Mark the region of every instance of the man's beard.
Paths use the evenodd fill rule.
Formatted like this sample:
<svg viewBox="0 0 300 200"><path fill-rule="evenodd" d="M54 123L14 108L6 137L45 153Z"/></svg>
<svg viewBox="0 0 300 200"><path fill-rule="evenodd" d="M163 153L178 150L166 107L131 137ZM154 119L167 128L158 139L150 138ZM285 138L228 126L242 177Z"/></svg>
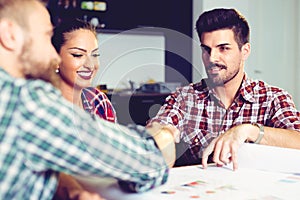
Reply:
<svg viewBox="0 0 300 200"><path fill-rule="evenodd" d="M235 78L239 72L239 69L236 69L236 70L232 72L229 74L223 76L217 75L212 75L208 74L209 82L211 86L216 87L222 87L228 82ZM218 64L211 64L210 68L213 67L218 67L222 69L227 70L228 68L227 66Z"/></svg>
<svg viewBox="0 0 300 200"><path fill-rule="evenodd" d="M32 40L28 39L23 45L21 53L18 58L19 60L23 65L22 72L24 75L26 79L40 79L51 83L55 86L58 86L59 78L59 77L55 72L56 66L58 65L58 61L53 59L46 62L38 61L35 56L36 56L36 52L35 54L30 47L32 46Z"/></svg>

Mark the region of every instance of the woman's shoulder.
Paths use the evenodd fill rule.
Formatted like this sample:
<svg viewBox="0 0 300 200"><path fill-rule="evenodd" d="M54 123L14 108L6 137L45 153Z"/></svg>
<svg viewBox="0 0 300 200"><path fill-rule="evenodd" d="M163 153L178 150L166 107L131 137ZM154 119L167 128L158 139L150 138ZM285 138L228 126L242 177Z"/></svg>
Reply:
<svg viewBox="0 0 300 200"><path fill-rule="evenodd" d="M97 97L103 99L107 99L107 98L106 94L97 88L95 87L86 87L88 88L83 88L82 91L82 95L85 95L87 99L88 97L93 98Z"/></svg>

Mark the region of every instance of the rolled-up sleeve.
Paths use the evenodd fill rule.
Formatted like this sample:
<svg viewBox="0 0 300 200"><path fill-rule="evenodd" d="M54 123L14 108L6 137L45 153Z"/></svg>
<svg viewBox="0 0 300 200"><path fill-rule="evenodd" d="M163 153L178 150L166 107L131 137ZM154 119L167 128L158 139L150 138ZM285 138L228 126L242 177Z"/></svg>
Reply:
<svg viewBox="0 0 300 200"><path fill-rule="evenodd" d="M166 182L168 175L168 168L160 151L156 146L155 142L151 136L143 129L139 131L130 129L121 125L108 122L99 118L94 119L88 114L65 100L58 94L52 90L46 91L37 87L22 90L23 99L19 102L24 104L22 113L23 123L18 125L25 131L19 143L23 148L26 153L27 166L38 172L48 170L59 171L75 175L87 175L116 178L122 187L135 192L140 192L149 190Z"/></svg>

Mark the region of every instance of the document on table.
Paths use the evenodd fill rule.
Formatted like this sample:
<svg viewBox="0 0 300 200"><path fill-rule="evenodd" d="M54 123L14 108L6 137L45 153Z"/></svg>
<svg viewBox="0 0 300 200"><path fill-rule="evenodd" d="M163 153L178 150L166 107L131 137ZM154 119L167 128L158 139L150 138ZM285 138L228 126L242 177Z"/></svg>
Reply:
<svg viewBox="0 0 300 200"><path fill-rule="evenodd" d="M256 199L273 200L284 200L282 199L290 200L299 198L300 194L300 174L294 173L291 174L287 173L281 173L262 171L258 170L241 168L236 171L233 171L227 168L223 168L212 166L205 170L204 170L199 166L192 166L188 167L184 167L173 170L171 172L170 178L167 184L145 195L142 199L151 199L151 196L161 200L168 199L176 200L177 199L225 199L252 200Z"/></svg>
<svg viewBox="0 0 300 200"><path fill-rule="evenodd" d="M178 199L182 200L189 199L225 199L252 200L256 199L269 200L285 200L298 199L300 195L300 151L298 150L251 144L245 144L240 147L238 159L240 168L236 171L232 171L232 164L222 167L210 166L204 171L201 166L191 166L174 168L170 170L170 175L166 184L148 192L137 194L129 194L120 190L116 182L111 182L105 185L92 184L93 190L98 192L104 197L109 200L115 200L119 199L126 200L148 200L152 199L167 200L169 199L174 200Z"/></svg>

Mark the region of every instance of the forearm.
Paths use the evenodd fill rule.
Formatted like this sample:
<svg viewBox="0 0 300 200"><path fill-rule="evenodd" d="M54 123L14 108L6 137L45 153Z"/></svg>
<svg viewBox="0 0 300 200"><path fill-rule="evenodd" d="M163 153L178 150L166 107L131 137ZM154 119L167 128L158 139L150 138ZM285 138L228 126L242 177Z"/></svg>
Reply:
<svg viewBox="0 0 300 200"><path fill-rule="evenodd" d="M154 136L153 136L158 146L161 151L164 158L167 164L170 168L173 167L174 164L176 159L176 152L175 147L174 138L171 132L165 129L162 129L161 131Z"/></svg>
<svg viewBox="0 0 300 200"><path fill-rule="evenodd" d="M287 148L291 148L300 149L300 132L293 130L284 129L278 128L266 127L265 125L264 130L264 135L260 143L260 144L274 146L282 147ZM254 142L258 136L259 135L259 131L257 127L251 127L251 128L248 135L248 140Z"/></svg>
<svg viewBox="0 0 300 200"><path fill-rule="evenodd" d="M219 165L223 165L233 161L233 169L237 169L237 154L239 145L245 142L254 142L260 144L288 148L293 148L300 149L300 132L293 130L276 128L272 128L264 126L264 128L261 140L258 140L258 138L262 129L256 125L250 124L248 123L235 126L230 129L223 134L213 140L204 151L202 157L202 164L206 169L207 165L208 156L214 151L213 161ZM227 155L231 154L231 156Z"/></svg>
<svg viewBox="0 0 300 200"><path fill-rule="evenodd" d="M169 167L173 167L174 164L176 159L176 153L175 142L179 142L179 140L180 134L178 129L172 125L170 124L166 125L162 125L156 122L147 125L148 130L153 137L157 145L161 151Z"/></svg>
<svg viewBox="0 0 300 200"><path fill-rule="evenodd" d="M37 171L47 169L51 169L73 175L84 176L88 175L96 177L110 177L125 182L131 185L135 192L145 191L158 186L166 182L168 175L168 167L161 153L157 148L153 139L144 129L140 132L134 131L122 126L99 119L93 121L87 113L74 112L70 112L65 115L67 119L56 119L59 121L52 122L53 129L40 129L28 130L24 136L23 140L18 141L24 149L36 149L27 158L31 164L32 170ZM72 122L71 120L74 114L78 118ZM52 113L59 114L59 111ZM39 131L43 130L43 135ZM35 126L39 127L40 123ZM31 141L34 137L34 142Z"/></svg>
<svg viewBox="0 0 300 200"><path fill-rule="evenodd" d="M116 178L123 183L131 185L128 189L137 192L145 191L158 186L166 182L168 174L168 167L160 151L156 148L155 143L151 136L145 131L144 127L136 128L138 127L132 127L129 129L121 125L116 126L115 124L106 122L102 120L98 127L98 133L102 132L102 137L91 137L88 144L88 152L93 155L95 164L92 166L96 168L97 164L99 168L95 173L103 176ZM99 138L100 140L96 142Z"/></svg>

